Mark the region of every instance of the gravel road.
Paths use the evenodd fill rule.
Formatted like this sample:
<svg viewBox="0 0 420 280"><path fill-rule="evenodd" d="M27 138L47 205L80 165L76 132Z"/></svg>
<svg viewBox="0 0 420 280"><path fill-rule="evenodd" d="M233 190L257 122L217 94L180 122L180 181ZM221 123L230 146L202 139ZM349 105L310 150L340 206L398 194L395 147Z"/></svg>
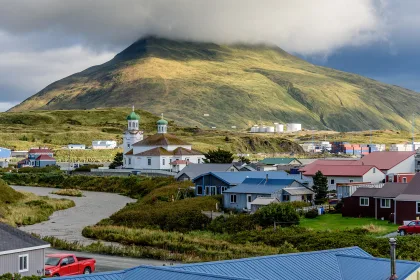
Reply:
<svg viewBox="0 0 420 280"><path fill-rule="evenodd" d="M84 227L98 223L102 219L107 218L122 208L128 203L136 201L130 198L116 194L108 193L83 191L84 197L74 197L54 195L49 193L57 189L38 187L16 186L12 186L15 190L20 191L31 192L37 195L43 196L47 195L54 198L66 198L75 201L76 206L68 209L54 212L48 221L33 225L20 227L20 229L29 232L38 234L41 236L53 236L68 241L72 242L76 241L84 243L88 243L92 242L90 239L83 237L81 233Z"/></svg>

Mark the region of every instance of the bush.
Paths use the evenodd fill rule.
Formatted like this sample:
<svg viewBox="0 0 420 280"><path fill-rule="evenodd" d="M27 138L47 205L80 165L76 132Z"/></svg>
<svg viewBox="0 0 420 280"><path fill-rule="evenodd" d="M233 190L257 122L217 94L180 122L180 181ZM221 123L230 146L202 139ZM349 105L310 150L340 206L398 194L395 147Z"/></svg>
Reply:
<svg viewBox="0 0 420 280"><path fill-rule="evenodd" d="M23 276L23 278L20 274L16 273L14 274L8 273L6 274L0 275L0 280L40 280L44 277L38 276Z"/></svg>
<svg viewBox="0 0 420 280"><path fill-rule="evenodd" d="M314 209L311 209L305 213L305 218L307 218L312 219L317 217L318 215L318 211L315 207Z"/></svg>
<svg viewBox="0 0 420 280"><path fill-rule="evenodd" d="M335 206L334 209L336 214L337 213L342 213L343 202L341 201L339 201Z"/></svg>
<svg viewBox="0 0 420 280"><path fill-rule="evenodd" d="M92 168L93 169L98 169L98 168L103 166L104 165L99 165L92 164L88 165L84 165L79 167L74 170L74 171L79 172L90 172Z"/></svg>
<svg viewBox="0 0 420 280"><path fill-rule="evenodd" d="M289 203L295 208L302 208L307 207L311 205L311 203L303 201L294 201L290 202L286 202Z"/></svg>
<svg viewBox="0 0 420 280"><path fill-rule="evenodd" d="M48 166L46 167L39 168L29 167L25 167L18 169L18 172L21 173L62 173L59 166Z"/></svg>
<svg viewBox="0 0 420 280"><path fill-rule="evenodd" d="M229 234L238 232L243 231L254 230L257 224L256 224L254 216L246 214L238 214L240 215L220 216L213 220L208 227L208 230L218 233L229 233Z"/></svg>
<svg viewBox="0 0 420 280"><path fill-rule="evenodd" d="M259 209L254 215L257 222L263 227L272 226L274 222L279 223L284 223L281 225L291 225L299 223L299 216L294 207L289 203L273 203Z"/></svg>

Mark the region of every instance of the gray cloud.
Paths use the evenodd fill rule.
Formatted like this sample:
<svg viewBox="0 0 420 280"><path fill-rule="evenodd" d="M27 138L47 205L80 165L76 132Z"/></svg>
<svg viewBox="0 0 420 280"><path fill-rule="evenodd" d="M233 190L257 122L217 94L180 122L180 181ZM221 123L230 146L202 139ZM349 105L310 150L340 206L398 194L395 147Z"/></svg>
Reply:
<svg viewBox="0 0 420 280"><path fill-rule="evenodd" d="M380 42L389 46L390 52L395 54L402 50L405 42L410 41L410 35L403 31L408 30L414 34L420 33L416 28L420 23L415 12L420 6L415 0L404 1L404 6L400 1L384 0L237 0L76 0L67 1L46 0L0 0L0 102L6 102L0 108L19 101L37 92L50 83L87 67L107 61L115 54L139 38L146 35L155 35L170 38L225 43L244 42L259 43L264 42L277 45L290 52L308 57L326 57L343 47L367 45Z"/></svg>

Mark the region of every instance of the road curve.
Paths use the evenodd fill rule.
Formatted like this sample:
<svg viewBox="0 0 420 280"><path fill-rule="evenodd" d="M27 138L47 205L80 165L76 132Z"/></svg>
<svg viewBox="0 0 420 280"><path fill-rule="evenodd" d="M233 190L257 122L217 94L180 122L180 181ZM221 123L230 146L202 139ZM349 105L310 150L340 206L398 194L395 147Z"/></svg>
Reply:
<svg viewBox="0 0 420 280"><path fill-rule="evenodd" d="M21 186L11 186L18 191L31 192L37 195L44 196L49 196L55 198L66 198L75 201L76 206L68 209L54 212L48 221L43 222L33 225L20 227L21 230L37 234L41 236L53 236L71 242L75 241L88 244L92 242L91 240L82 236L82 231L84 227L98 223L102 219L107 218L125 206L127 203L134 202L135 200L121 195L110 193L83 191L83 197L75 197L54 195L49 193L57 189L51 188Z"/></svg>

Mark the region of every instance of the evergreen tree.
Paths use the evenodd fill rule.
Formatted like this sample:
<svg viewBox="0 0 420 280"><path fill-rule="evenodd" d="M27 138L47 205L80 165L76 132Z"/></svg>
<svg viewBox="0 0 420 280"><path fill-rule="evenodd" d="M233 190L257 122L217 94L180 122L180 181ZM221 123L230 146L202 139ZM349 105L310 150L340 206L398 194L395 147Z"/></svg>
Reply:
<svg viewBox="0 0 420 280"><path fill-rule="evenodd" d="M115 168L123 165L123 153L117 153L115 157L114 156L114 160L109 166L110 169L115 169Z"/></svg>
<svg viewBox="0 0 420 280"><path fill-rule="evenodd" d="M218 150L209 150L209 152L204 154L204 156L207 158L203 160L207 163L232 163L234 158L232 153L228 151L218 148Z"/></svg>
<svg viewBox="0 0 420 280"><path fill-rule="evenodd" d="M314 182L313 190L315 193L315 200L317 203L321 202L321 203L327 198L328 190L328 181L327 177L322 174L323 173L319 171L318 170L313 178L313 184Z"/></svg>

